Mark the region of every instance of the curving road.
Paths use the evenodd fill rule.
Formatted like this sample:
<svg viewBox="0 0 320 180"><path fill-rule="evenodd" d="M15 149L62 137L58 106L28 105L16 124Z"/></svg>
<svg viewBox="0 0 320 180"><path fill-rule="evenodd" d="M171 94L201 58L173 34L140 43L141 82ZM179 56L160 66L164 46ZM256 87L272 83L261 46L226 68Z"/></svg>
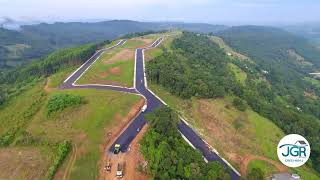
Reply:
<svg viewBox="0 0 320 180"><path fill-rule="evenodd" d="M146 113L153 111L156 108L166 105L164 102L151 91L148 89L147 84L144 68L144 49L136 49L135 70L135 81L134 88L129 88L106 85L89 84L81 85L76 85L75 83L85 72L100 56L103 52L117 47L124 44L127 40L121 40L118 44L109 48L98 51L78 69L66 79L60 88L64 89L71 88L86 88L105 89L137 94L142 95L146 99L147 105ZM227 161L222 158L216 153L210 150L208 146L192 128L181 118L181 120L178 125L178 128L181 133L187 140L190 143L203 154L204 158L209 161L217 161L221 163L230 170L230 175L232 180L236 180L240 179L240 175ZM141 129L146 123L144 117L144 113L139 113L136 117L121 134L114 143L109 151L114 151L114 144L121 144L121 151L125 153L128 149L129 145L138 133L137 129ZM158 46L163 40L163 38L159 38L146 49L154 48Z"/></svg>
<svg viewBox="0 0 320 180"><path fill-rule="evenodd" d="M80 85L76 84L77 81L91 66L103 53L103 52L111 50L116 48L125 44L127 40L120 40L116 45L106 48L99 50L81 66L73 73L66 79L60 87L60 89L64 89L81 88L85 88L104 89L112 90L129 93L133 93L137 94L137 91L133 88L128 88L117 86L108 85L96 84L88 84Z"/></svg>

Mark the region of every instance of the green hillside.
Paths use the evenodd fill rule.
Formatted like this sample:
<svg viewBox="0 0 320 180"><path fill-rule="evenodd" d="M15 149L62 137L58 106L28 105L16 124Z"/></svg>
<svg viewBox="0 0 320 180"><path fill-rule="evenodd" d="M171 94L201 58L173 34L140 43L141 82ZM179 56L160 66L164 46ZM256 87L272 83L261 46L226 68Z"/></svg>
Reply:
<svg viewBox="0 0 320 180"><path fill-rule="evenodd" d="M99 175L99 168L98 163L101 158L101 152L100 148L105 141L105 136L106 130L112 132L111 127L116 127L123 123L118 117L126 117L131 110L142 98L139 96L112 91L92 90L84 89L62 90L56 89L66 77L82 63L95 52L95 49L106 44L89 44L78 47L61 50L51 54L42 61L34 62L27 66L18 68L0 75L1 88L0 123L0 158L7 157L6 164L0 164L0 173L0 179L53 179L56 175L58 170L68 174L69 179L97 179ZM15 168L23 164L21 168L17 169Z"/></svg>
<svg viewBox="0 0 320 180"><path fill-rule="evenodd" d="M319 99L313 99L304 95L305 89L319 97L319 92L314 85L304 79L305 75L293 66L286 66L279 62L277 66L269 66L267 59L256 61L256 57L237 49L230 45L236 51L250 57L250 61L244 61L235 56L227 56L226 52L213 42L210 37L184 32L182 36L173 40L168 50L163 47L163 53L146 64L147 79L158 86L153 86L156 93L166 100L171 107L175 107L189 119L200 131L204 137L211 139L212 144L220 142L219 146L226 145L221 151L224 152L230 149L226 144L235 143L236 147L243 143L243 147L237 153L248 153L243 150L252 148L251 153L268 157L275 160L276 158L270 149L280 140L282 132L287 133L296 133L304 135L314 147L318 147L320 126L319 113ZM305 169L298 169L300 174L311 179L316 179L315 172L309 168L318 169L319 149L313 148L312 159ZM267 138L263 137L262 126L269 129L266 131L279 132ZM265 67L289 69L281 74L276 74L273 70ZM282 84L271 78L275 76L282 79ZM277 57L276 52L270 51L273 57ZM235 158L234 154L227 154L231 159ZM264 30L269 38L274 36ZM244 43L240 47L245 48L250 47ZM266 43L262 47L254 45L262 51ZM279 34L274 37L278 39L283 36ZM303 79L295 79L296 75ZM302 111L298 111L297 107L301 107ZM255 143L259 136L261 140ZM253 129L258 130L255 132L249 131ZM242 140L240 133L245 136ZM247 43L254 41L249 39ZM274 48L270 47L267 51Z"/></svg>

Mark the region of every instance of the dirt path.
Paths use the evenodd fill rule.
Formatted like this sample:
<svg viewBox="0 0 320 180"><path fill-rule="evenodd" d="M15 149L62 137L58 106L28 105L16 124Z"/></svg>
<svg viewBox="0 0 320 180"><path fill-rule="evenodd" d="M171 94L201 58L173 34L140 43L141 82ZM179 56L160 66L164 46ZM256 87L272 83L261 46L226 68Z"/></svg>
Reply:
<svg viewBox="0 0 320 180"><path fill-rule="evenodd" d="M110 175L105 172L104 167L107 162L111 157L110 155L114 155L113 154L109 152L109 150L114 141L120 136L122 132L138 113L143 105L144 105L144 99L143 99L137 103L130 111L126 117L122 117L120 114L116 114L114 118L119 119L121 123L117 125L112 127L106 131L104 139L105 139L105 143L102 145L101 150L101 159L99 162L99 167L100 175L99 179L102 180L106 179L107 175ZM112 166L112 170L116 169L117 164L113 164ZM113 174L115 178L115 170ZM118 159L122 159L121 157Z"/></svg>
<svg viewBox="0 0 320 180"><path fill-rule="evenodd" d="M70 179L71 171L73 167L77 157L77 146L78 145L74 144L72 146L72 152L71 157L69 161L63 176L63 180L67 180Z"/></svg>
<svg viewBox="0 0 320 180"><path fill-rule="evenodd" d="M49 86L50 78L47 78L44 88L45 92L49 93L55 90L57 89L55 88L50 88Z"/></svg>
<svg viewBox="0 0 320 180"><path fill-rule="evenodd" d="M242 159L240 166L240 172L243 177L246 177L247 175L247 169L250 162L250 161L255 160L260 160L265 161L271 164L277 168L279 172L288 172L288 168L280 163L270 159L262 156L248 155Z"/></svg>

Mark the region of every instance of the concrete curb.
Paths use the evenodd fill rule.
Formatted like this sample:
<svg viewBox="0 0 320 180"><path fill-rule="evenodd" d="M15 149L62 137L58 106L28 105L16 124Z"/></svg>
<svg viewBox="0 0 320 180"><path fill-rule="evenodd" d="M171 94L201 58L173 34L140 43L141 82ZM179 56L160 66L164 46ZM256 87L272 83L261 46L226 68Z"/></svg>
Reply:
<svg viewBox="0 0 320 180"><path fill-rule="evenodd" d="M120 40L117 44L107 48L102 49L97 51L84 63L75 71L69 76L64 80L64 84L66 82L77 72L86 64L91 60L94 56L102 51L105 51L116 47L120 45L122 42L122 45L126 43L127 40ZM103 53L103 52L94 60L94 62L89 66L88 67L73 83L72 81L72 85L75 85L76 81L90 68L100 57Z"/></svg>

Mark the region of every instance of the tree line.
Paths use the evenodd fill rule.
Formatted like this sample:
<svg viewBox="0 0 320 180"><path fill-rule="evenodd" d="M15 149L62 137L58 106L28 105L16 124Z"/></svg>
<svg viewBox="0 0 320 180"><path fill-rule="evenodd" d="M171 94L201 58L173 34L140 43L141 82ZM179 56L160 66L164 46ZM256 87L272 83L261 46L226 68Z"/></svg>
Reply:
<svg viewBox="0 0 320 180"><path fill-rule="evenodd" d="M201 179L205 180L210 179L225 180L230 179L230 175L228 174L228 170L223 167L219 162L213 162L205 163L201 154L201 153L195 150L186 143L181 136L177 128L179 120L177 114L167 107L158 109L151 113L146 115L146 118L150 126L150 127L140 143L141 144L140 149L144 156L148 161L149 173L153 179L161 179L165 180L178 179Z"/></svg>

